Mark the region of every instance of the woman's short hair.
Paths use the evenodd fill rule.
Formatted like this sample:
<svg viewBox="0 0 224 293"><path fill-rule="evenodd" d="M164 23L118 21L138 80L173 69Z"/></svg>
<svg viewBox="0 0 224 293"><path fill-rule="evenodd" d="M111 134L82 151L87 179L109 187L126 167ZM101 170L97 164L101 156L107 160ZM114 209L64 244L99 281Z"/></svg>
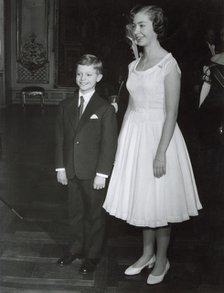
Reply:
<svg viewBox="0 0 224 293"><path fill-rule="evenodd" d="M167 26L167 18L166 18L162 9L163 8L158 7L154 5L136 5L130 12L130 17L132 22L134 17L137 13L141 12L147 14L152 22L154 32L157 34L157 38L160 40L164 37Z"/></svg>
<svg viewBox="0 0 224 293"><path fill-rule="evenodd" d="M82 55L79 59L76 64L76 69L78 65L86 65L88 66L93 65L94 69L100 74L104 73L103 72L103 66L102 62L97 56L89 54L86 54Z"/></svg>

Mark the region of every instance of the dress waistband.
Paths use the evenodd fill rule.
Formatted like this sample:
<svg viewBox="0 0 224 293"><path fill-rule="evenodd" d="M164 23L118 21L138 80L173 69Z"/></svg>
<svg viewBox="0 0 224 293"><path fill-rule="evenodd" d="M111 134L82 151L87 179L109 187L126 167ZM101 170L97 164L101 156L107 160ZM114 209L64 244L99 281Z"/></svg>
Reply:
<svg viewBox="0 0 224 293"><path fill-rule="evenodd" d="M134 107L130 107L130 111L132 111L140 113L146 113L153 112L157 111L155 112L160 112L164 113L164 109L162 108L149 108L145 109L147 108Z"/></svg>

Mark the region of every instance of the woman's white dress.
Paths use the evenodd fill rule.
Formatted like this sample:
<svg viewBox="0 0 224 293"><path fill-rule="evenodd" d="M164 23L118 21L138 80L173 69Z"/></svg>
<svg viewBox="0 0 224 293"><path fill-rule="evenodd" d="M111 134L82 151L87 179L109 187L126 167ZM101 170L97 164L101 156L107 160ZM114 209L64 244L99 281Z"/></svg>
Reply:
<svg viewBox="0 0 224 293"><path fill-rule="evenodd" d="M172 223L188 220L190 216L198 215L198 210L201 208L191 164L185 142L177 124L166 153L166 175L160 178L156 178L153 173L153 162L160 139L165 117L165 94L164 81L165 77L174 66L180 72L178 65L171 53L168 53L156 66L144 71L137 71L136 67L140 59L133 61L129 66L129 76L127 82L127 88L130 94L129 103L123 122L119 138L115 162L106 198L103 207L110 214L126 221L130 224L137 226L159 227Z"/></svg>

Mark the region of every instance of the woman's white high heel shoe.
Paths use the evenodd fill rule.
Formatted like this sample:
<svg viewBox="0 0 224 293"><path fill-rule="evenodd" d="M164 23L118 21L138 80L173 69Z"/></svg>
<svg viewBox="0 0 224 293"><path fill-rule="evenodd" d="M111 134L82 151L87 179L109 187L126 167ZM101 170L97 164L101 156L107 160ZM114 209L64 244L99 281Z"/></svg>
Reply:
<svg viewBox="0 0 224 293"><path fill-rule="evenodd" d="M144 265L143 266L136 268L132 266L134 265L129 266L125 271L124 274L127 275L131 276L132 275L136 275L140 273L145 267L152 268L154 265L156 259L154 254L151 259Z"/></svg>
<svg viewBox="0 0 224 293"><path fill-rule="evenodd" d="M152 285L157 284L162 282L164 278L170 267L170 264L168 260L167 261L164 272L162 272L164 273L158 276L155 276L151 274L150 273L147 280L147 284Z"/></svg>

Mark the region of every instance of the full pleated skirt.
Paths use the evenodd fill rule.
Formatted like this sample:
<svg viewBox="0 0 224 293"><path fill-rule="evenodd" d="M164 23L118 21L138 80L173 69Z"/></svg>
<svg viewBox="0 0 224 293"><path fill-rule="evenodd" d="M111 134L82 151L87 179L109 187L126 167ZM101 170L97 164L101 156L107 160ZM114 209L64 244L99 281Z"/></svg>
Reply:
<svg viewBox="0 0 224 293"><path fill-rule="evenodd" d="M177 124L173 135L166 153L166 174L160 178L156 178L153 173L153 162L161 135L164 119L164 115L163 110L158 109L148 110L147 111L139 109L128 111L125 116L119 137L118 148L106 198L103 207L109 214L124 220L132 225L152 228L164 226L170 223L175 223L187 220L192 216L198 215L198 210L202 208L199 198L191 164L185 142Z"/></svg>

